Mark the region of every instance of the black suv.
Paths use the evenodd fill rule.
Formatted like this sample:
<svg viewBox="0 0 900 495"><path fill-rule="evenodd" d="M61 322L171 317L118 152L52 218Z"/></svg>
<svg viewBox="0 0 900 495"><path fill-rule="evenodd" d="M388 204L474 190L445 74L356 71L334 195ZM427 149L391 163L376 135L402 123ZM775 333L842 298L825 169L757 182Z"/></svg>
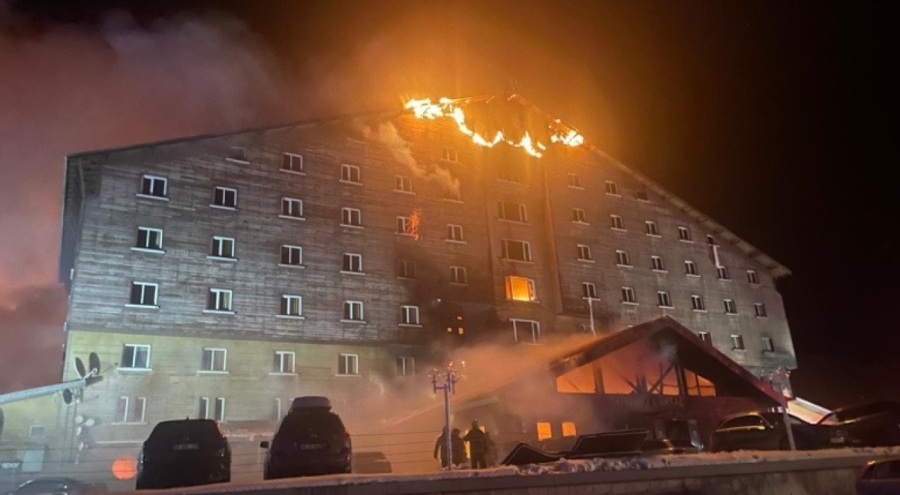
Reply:
<svg viewBox="0 0 900 495"><path fill-rule="evenodd" d="M270 444L266 441L261 442L260 446L267 449L264 470L264 479L272 479L312 475L342 473L351 473L351 438L339 416L331 411L331 403L326 397L308 396L294 399L290 410L282 420Z"/></svg>
<svg viewBox="0 0 900 495"><path fill-rule="evenodd" d="M228 442L217 422L210 419L186 419L180 420L163 421L157 424L144 444L139 457L136 489L150 489L180 487L230 481L231 461L231 450Z"/></svg>

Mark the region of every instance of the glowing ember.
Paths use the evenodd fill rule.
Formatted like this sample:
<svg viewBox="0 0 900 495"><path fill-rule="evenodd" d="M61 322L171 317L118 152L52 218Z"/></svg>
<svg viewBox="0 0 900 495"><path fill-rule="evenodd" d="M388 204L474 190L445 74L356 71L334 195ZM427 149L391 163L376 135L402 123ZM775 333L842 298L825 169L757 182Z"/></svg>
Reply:
<svg viewBox="0 0 900 495"><path fill-rule="evenodd" d="M432 103L430 99L412 99L405 104L405 109L412 110L417 118L433 120L440 118L450 118L454 120L461 132L472 138L473 142L484 147L492 147L502 142L514 147L523 149L527 154L540 158L548 146L535 139L527 130L518 142L506 136L502 130L497 130L493 137L485 136L473 130L466 120L466 115L463 108L472 101L467 99L459 100L454 100L447 98L440 98L437 103ZM554 119L547 127L550 142L573 147L581 146L584 142L584 138L574 130L563 124L559 119ZM520 102L525 102L522 98L512 94L506 101L516 100Z"/></svg>

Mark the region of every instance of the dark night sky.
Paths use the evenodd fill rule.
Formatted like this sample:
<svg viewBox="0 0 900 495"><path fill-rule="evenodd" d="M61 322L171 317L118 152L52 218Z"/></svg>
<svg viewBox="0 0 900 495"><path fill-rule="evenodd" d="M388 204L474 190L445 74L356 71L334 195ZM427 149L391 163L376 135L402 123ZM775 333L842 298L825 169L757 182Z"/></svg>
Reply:
<svg viewBox="0 0 900 495"><path fill-rule="evenodd" d="M514 89L540 107L582 131L587 139L708 215L794 271L780 283L801 368L794 374L796 393L829 406L886 395L900 398L895 386L878 378L898 369L895 349L900 341L892 321L894 288L898 275L891 242L897 209L887 176L898 156L889 136L898 80L891 74L897 43L887 6L869 2L683 1L514 1L356 2L338 1L192 2L0 0L0 162L5 178L0 194L17 189L51 204L39 213L12 199L0 200L0 224L7 235L19 225L46 233L29 232L20 244L0 244L0 330L5 349L31 342L20 334L59 331L28 327L30 312L52 290L59 225L60 164L66 153L198 133L397 106L406 97L472 96ZM22 155L23 135L59 142L29 161L10 159ZM44 244L43 266L33 259L31 242Z"/></svg>

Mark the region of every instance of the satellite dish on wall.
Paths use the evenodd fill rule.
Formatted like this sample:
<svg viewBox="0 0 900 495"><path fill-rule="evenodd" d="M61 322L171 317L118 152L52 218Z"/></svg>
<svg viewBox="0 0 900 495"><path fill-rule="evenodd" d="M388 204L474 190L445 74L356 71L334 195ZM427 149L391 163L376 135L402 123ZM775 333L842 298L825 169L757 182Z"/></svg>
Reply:
<svg viewBox="0 0 900 495"><path fill-rule="evenodd" d="M99 356L94 352L89 353L89 372L94 375L98 375L100 372L100 361Z"/></svg>
<svg viewBox="0 0 900 495"><path fill-rule="evenodd" d="M65 404L71 404L73 399L73 394L71 390L69 389L64 389L62 392L62 396Z"/></svg>
<svg viewBox="0 0 900 495"><path fill-rule="evenodd" d="M75 360L75 364L76 370L80 378L84 378L86 376L86 372L85 367L83 362L80 358L76 357Z"/></svg>

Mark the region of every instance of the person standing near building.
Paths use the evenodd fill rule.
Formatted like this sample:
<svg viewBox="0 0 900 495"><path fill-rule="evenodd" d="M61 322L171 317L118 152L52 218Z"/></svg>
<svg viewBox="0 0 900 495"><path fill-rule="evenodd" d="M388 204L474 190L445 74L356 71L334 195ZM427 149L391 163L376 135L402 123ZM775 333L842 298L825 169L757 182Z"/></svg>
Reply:
<svg viewBox="0 0 900 495"><path fill-rule="evenodd" d="M438 460L438 455L440 455L440 459L443 469L447 469L451 461L451 453L448 453L446 449L448 430L446 426L442 428L442 432L436 440L434 450L433 457Z"/></svg>
<svg viewBox="0 0 900 495"><path fill-rule="evenodd" d="M475 469L487 467L485 456L486 456L487 444L485 433L480 429L478 421L474 420L471 425L471 429L467 433L462 439L469 443L469 450L471 458L471 467Z"/></svg>
<svg viewBox="0 0 900 495"><path fill-rule="evenodd" d="M458 428L454 428L451 432L451 437L452 461L454 467L464 468L467 459L464 441L460 436L461 432Z"/></svg>

